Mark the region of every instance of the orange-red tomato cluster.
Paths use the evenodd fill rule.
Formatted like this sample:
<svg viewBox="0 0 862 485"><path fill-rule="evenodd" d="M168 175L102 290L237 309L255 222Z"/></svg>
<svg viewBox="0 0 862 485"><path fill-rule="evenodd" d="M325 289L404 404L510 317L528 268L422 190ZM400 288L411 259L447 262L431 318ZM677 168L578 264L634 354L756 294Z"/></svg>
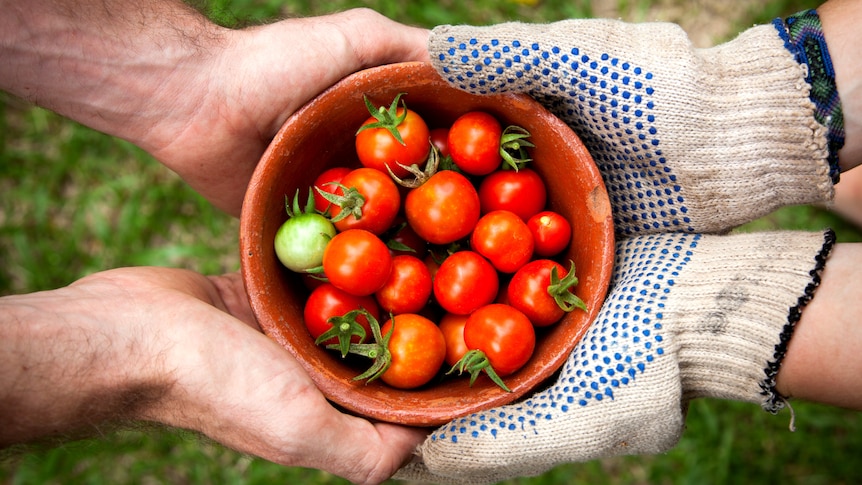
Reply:
<svg viewBox="0 0 862 485"><path fill-rule="evenodd" d="M368 320L382 320L378 328L390 355L380 379L397 388L415 388L426 384L439 375L444 364L472 371L471 364L464 364L465 354L479 353L489 375L506 376L520 369L532 356L536 339L535 327L553 324L572 308L562 309L549 289L553 280L564 280L563 292L572 296L576 281L572 268L552 260L568 247L573 230L564 217L547 209L547 190L539 174L524 166L515 169L502 163L500 140L504 131L498 119L486 112L467 112L450 126L429 128L421 115L396 102L389 108L400 138L376 116L369 118L355 138L357 163L327 169L317 177L312 188L316 210L330 218L337 230L324 250L319 281L304 278L313 288L303 315L311 336L334 349L339 332L353 343L370 341L375 333ZM453 164L422 173L429 161L450 157ZM338 318L358 309L368 311L351 323ZM411 188L398 186L410 174L418 175Z"/></svg>

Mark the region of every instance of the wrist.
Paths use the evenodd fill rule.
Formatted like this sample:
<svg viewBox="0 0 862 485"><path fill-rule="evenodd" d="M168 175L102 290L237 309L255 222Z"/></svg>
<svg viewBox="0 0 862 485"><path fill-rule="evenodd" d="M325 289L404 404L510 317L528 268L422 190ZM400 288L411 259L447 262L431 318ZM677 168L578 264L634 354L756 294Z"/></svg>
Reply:
<svg viewBox="0 0 862 485"><path fill-rule="evenodd" d="M859 19L862 18L862 4L852 0L829 0L817 9L822 25L823 34L829 47L829 55L834 71L834 79L840 98L841 109L843 113L844 145L838 153L841 170L846 171L862 163L862 63L858 62L858 47L862 41L858 26Z"/></svg>
<svg viewBox="0 0 862 485"><path fill-rule="evenodd" d="M843 148L845 140L844 121L841 102L836 83L835 72L820 20L816 10L812 9L795 14L785 19L775 19L773 23L788 49L799 64L805 66L805 81L810 87L810 99L814 107L813 115L815 120L824 127L828 152L827 158L830 168L830 175L833 181L837 183L840 170L838 158L839 151Z"/></svg>
<svg viewBox="0 0 862 485"><path fill-rule="evenodd" d="M86 435L107 425L137 419L141 413L164 397L170 387L159 352L154 352L147 332L133 325L134 319L126 319L119 308L109 305L92 290L98 290L99 282L83 287L74 285L57 290L0 298L1 339L0 351L0 446L43 439L55 435Z"/></svg>

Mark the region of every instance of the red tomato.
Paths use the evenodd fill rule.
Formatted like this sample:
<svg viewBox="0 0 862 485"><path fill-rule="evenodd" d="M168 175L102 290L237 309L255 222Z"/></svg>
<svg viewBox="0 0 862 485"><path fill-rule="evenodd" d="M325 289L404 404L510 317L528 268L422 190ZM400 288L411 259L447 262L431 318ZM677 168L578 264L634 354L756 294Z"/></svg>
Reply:
<svg viewBox="0 0 862 485"><path fill-rule="evenodd" d="M476 310L468 318L464 328L464 337L467 348L481 350L486 356L493 370L501 377L511 374L521 368L533 354L536 338L533 325L523 313L508 305L496 303L492 303Z"/></svg>
<svg viewBox="0 0 862 485"><path fill-rule="evenodd" d="M472 175L486 175L500 168L503 159L500 153L500 142L502 134L502 128L498 120L487 112L473 111L460 116L449 128L448 145L450 154L455 164L463 171Z"/></svg>
<svg viewBox="0 0 862 485"><path fill-rule="evenodd" d="M572 229L568 220L560 214L552 211L543 211L531 217L527 222L534 239L534 251L538 256L549 257L556 255L563 251L570 244L572 233Z"/></svg>
<svg viewBox="0 0 862 485"><path fill-rule="evenodd" d="M467 315L459 315L448 313L443 316L438 325L444 337L446 344L446 354L445 361L448 366L453 366L467 353L468 349L464 340L464 327L469 316Z"/></svg>
<svg viewBox="0 0 862 485"><path fill-rule="evenodd" d="M517 214L525 221L535 214L543 210L547 201L547 188L538 173L530 169L523 168L517 171L511 170L499 170L485 177L480 184L478 191L481 203L482 212L486 213L495 210L508 210Z"/></svg>
<svg viewBox="0 0 862 485"><path fill-rule="evenodd" d="M509 284L507 291L507 300L509 304L523 312L537 326L545 326L550 325L560 320L566 312L570 312L578 308L586 310L586 305L573 291L579 282L574 271L574 264L570 262L570 266L568 270L555 261L547 259L539 259L529 263L516 272Z"/></svg>
<svg viewBox="0 0 862 485"><path fill-rule="evenodd" d="M405 118L397 126L397 130L403 141L403 145L386 129L381 127L375 128L363 129L357 133L355 141L357 156L363 166L376 169L388 174L387 167L398 177L405 177L410 173L398 165L399 163L408 166L417 165L421 168L425 164L431 146L429 142L429 130L424 120L415 112L408 109ZM379 122L375 117L369 117L363 124L363 126ZM404 108L398 108L396 117L404 114Z"/></svg>
<svg viewBox="0 0 862 485"><path fill-rule="evenodd" d="M433 282L433 293L436 300L441 307L448 312L458 314L468 314L478 308L491 302L496 298L499 286L498 274L492 265L480 255L474 251L464 250L455 253L447 257L440 265Z"/></svg>
<svg viewBox="0 0 862 485"><path fill-rule="evenodd" d="M370 295L380 289L387 282L391 269L392 258L386 245L373 233L360 229L350 229L335 235L326 247L323 258L323 265L324 273L331 283L344 291L358 296Z"/></svg>
<svg viewBox="0 0 862 485"><path fill-rule="evenodd" d="M448 140L449 128L435 128L430 130L429 136L431 144L436 147L442 157L446 157L450 155L450 152L448 146Z"/></svg>
<svg viewBox="0 0 862 485"><path fill-rule="evenodd" d="M375 299L370 296L360 296L352 295L337 288L329 283L323 283L312 291L305 303L304 312L304 322L313 339L317 338L333 326L328 320L333 317L342 316L353 310L365 309L377 320L380 316L380 309ZM361 316L356 320L366 331L366 341L372 338L372 332L367 318ZM336 343L337 339L334 337L320 344L325 345ZM350 341L359 342L358 336L354 336Z"/></svg>
<svg viewBox="0 0 862 485"><path fill-rule="evenodd" d="M376 169L362 167L351 171L343 177L340 183L348 190L338 188L336 195L348 196L343 204L330 206L331 217L337 230L342 232L348 229L364 229L378 235L390 229L400 209L401 199L398 187L389 175ZM349 215L339 219L343 211L348 211ZM355 189L358 195L354 192L350 189Z"/></svg>
<svg viewBox="0 0 862 485"><path fill-rule="evenodd" d="M556 262L546 259L541 259L530 262L515 273L509 285L507 292L508 303L524 313L535 326L547 326L557 322L564 316L565 312L549 292L549 287L551 283L551 270L556 267L559 278L563 278L568 272L563 266Z"/></svg>
<svg viewBox="0 0 862 485"><path fill-rule="evenodd" d="M388 347L391 354L391 365L380 377L383 381L391 386L402 389L409 389L418 387L427 383L437 375L444 361L446 350L446 344L442 333L435 323L422 316L408 313L394 316L381 327L381 332L384 336L392 329Z"/></svg>
<svg viewBox="0 0 862 485"><path fill-rule="evenodd" d="M498 271L505 273L513 273L530 260L533 253L533 237L527 225L519 216L512 212L504 210L497 210L488 213L481 217L477 223L471 237L471 248L489 260Z"/></svg>
<svg viewBox="0 0 862 485"><path fill-rule="evenodd" d="M382 309L386 312L394 314L409 313L418 313L425 307L432 293L432 276L424 261L412 255L397 255L392 260L392 268L389 278L382 288L374 294Z"/></svg>
<svg viewBox="0 0 862 485"><path fill-rule="evenodd" d="M433 244L448 244L468 236L478 220L480 215L479 197L474 186L464 175L450 170L443 170L436 173L420 186L409 192L404 203L406 217L411 227L424 239Z"/></svg>
<svg viewBox="0 0 862 485"><path fill-rule="evenodd" d="M313 184L315 209L320 213L324 213L331 203L320 194L317 189L321 190L328 193L336 193L338 188L337 183L341 181L344 176L351 172L352 169L345 167L333 167L322 172L315 180Z"/></svg>

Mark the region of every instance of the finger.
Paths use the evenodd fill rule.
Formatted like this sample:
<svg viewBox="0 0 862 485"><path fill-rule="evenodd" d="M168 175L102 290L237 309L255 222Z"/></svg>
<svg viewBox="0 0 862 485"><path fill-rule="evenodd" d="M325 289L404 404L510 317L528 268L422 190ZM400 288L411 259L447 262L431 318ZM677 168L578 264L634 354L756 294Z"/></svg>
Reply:
<svg viewBox="0 0 862 485"><path fill-rule="evenodd" d="M388 63L414 61L426 62L430 60L427 48L427 44L430 32L425 29L401 24L392 20L369 9L356 9L337 14L333 16L337 21L335 25L345 36L351 44L359 68L371 67Z"/></svg>
<svg viewBox="0 0 862 485"><path fill-rule="evenodd" d="M427 431L388 423L379 423L373 424L361 418L332 411L339 414L334 421L321 428L318 434L317 445L305 454L312 460L306 466L323 469L356 483L376 484L388 479L400 468L411 461L415 451L427 436Z"/></svg>

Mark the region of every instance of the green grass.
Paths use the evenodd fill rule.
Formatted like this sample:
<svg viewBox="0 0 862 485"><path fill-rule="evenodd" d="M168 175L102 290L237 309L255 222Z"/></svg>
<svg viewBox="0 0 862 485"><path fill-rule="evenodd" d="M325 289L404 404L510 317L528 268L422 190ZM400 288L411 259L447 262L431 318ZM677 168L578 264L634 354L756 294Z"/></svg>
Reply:
<svg viewBox="0 0 862 485"><path fill-rule="evenodd" d="M210 274L238 269L237 221L218 212L141 150L5 96L0 96L0 259L0 295L57 288L94 271L128 265L180 266ZM563 465L537 478L514 480L510 484L707 484L742 483L848 484L861 482L862 474L853 463L862 452L862 418L856 413L805 403L794 404L797 432L789 432L790 416L786 411L774 418L752 405L701 399L691 404L686 432L678 445L665 455L616 458L575 465ZM341 484L345 481L318 471L284 467L242 455L188 433L170 429L124 430L59 446L18 450L0 461L0 483L17 484L83 483L96 484L169 483L255 483ZM546 21L591 15L589 1L547 0L532 6L505 0L330 1L296 0L220 0L207 3L208 12L223 25L242 26L281 16L314 15L355 6L368 6L402 22L426 26L444 23L491 23L508 20ZM827 211L810 207L786 208L746 226L742 230L836 228L841 241L861 241L862 233ZM771 0L738 22L739 28L816 5L812 1ZM624 8L644 16L652 1L629 0Z"/></svg>

